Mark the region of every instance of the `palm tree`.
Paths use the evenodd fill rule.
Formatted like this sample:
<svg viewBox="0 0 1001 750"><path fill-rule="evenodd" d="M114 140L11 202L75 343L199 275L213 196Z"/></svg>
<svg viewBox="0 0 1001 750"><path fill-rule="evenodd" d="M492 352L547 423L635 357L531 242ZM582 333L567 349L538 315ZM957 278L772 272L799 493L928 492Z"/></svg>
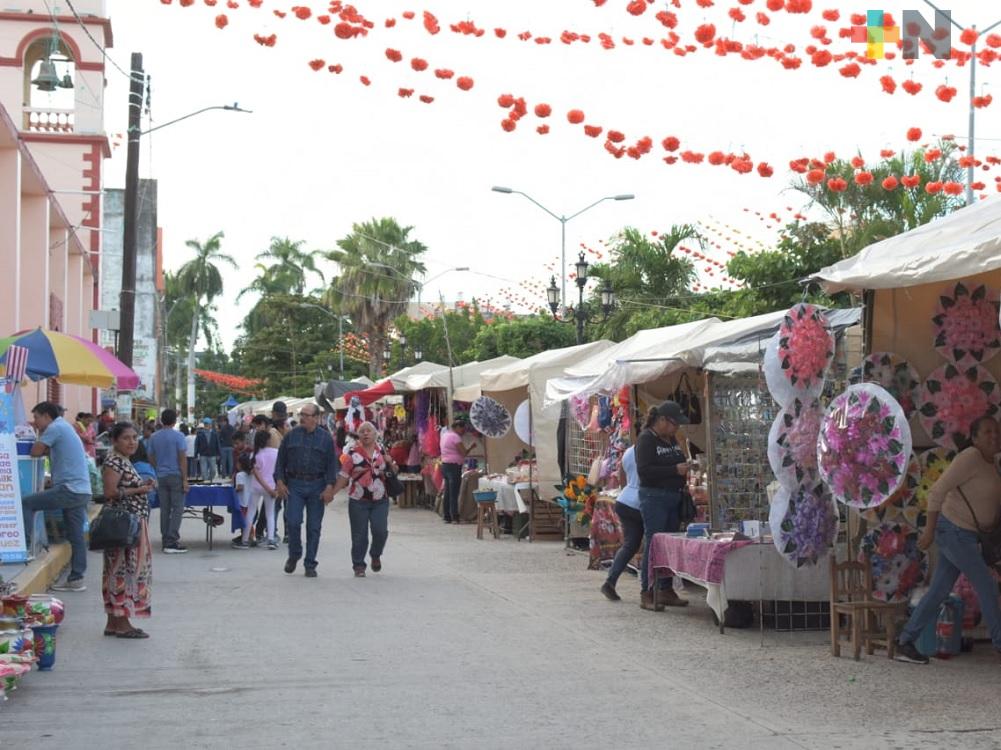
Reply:
<svg viewBox="0 0 1001 750"><path fill-rule="evenodd" d="M370 377L376 378L381 368L380 356L393 320L406 311L410 299L419 287L419 282L413 278L415 274L424 275L427 270L419 258L428 250L423 244L409 237L413 227L401 227L395 219L387 217L353 225L352 233L336 242L339 248L324 255L339 265L340 273L332 282L325 296L326 303L339 314L348 315L356 328L368 341Z"/></svg>
<svg viewBox="0 0 1001 750"><path fill-rule="evenodd" d="M301 249L304 244L303 240L293 241L288 238L272 237L269 248L256 256L259 275L249 286L241 291L238 299L247 292L256 291L263 295L276 294L297 295L302 296L305 292L309 274L317 274L322 282L324 278L323 273L314 265L318 254L314 251L306 252ZM271 261L266 266L263 261Z"/></svg>
<svg viewBox="0 0 1001 750"><path fill-rule="evenodd" d="M177 284L189 301L193 309L201 310L210 308L212 300L222 293L224 284L221 272L216 264L225 263L236 270L237 264L230 255L221 252L221 242L225 233L219 231L203 243L189 239L185 244L196 252L195 258L184 264L177 273ZM191 315L191 326L188 347L188 412L189 418L193 417L195 405L194 384L195 349L197 342L200 325L204 323L203 314ZM209 336L209 329L205 327L204 332Z"/></svg>

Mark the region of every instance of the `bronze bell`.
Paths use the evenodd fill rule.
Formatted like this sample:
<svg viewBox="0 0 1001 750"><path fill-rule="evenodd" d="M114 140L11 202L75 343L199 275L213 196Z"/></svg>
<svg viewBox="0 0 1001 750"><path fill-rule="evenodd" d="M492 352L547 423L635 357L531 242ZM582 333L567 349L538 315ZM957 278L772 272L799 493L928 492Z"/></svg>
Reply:
<svg viewBox="0 0 1001 750"><path fill-rule="evenodd" d="M74 89L74 84L72 78L69 73L66 73L58 84L58 87L62 89Z"/></svg>
<svg viewBox="0 0 1001 750"><path fill-rule="evenodd" d="M49 58L42 61L38 77L32 81L33 85L37 86L39 90L49 92L55 91L61 82L56 72L54 63Z"/></svg>

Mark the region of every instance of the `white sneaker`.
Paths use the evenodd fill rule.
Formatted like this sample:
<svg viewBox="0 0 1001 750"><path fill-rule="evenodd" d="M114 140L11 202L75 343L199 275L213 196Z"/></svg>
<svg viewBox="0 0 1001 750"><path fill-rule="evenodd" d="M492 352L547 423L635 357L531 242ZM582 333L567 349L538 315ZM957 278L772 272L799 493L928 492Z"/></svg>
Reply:
<svg viewBox="0 0 1001 750"><path fill-rule="evenodd" d="M77 579L69 580L69 579L62 583L55 583L50 588L55 591L64 592L81 592L86 591L87 588L82 579Z"/></svg>

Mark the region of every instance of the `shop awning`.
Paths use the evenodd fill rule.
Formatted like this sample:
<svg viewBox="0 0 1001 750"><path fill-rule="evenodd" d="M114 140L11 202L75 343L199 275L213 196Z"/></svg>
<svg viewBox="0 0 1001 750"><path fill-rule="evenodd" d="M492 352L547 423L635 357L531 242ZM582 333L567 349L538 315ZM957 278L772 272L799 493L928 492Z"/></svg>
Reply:
<svg viewBox="0 0 1001 750"><path fill-rule="evenodd" d="M481 374L486 371L520 362L518 358L506 355L483 361L476 361L450 368L446 367L435 372L409 375L405 380L406 389L410 391L416 391L428 388L458 388L479 385Z"/></svg>
<svg viewBox="0 0 1001 750"><path fill-rule="evenodd" d="M431 362L421 362L403 369L367 388L343 394L344 403L349 403L353 397L358 397L362 404L366 406L392 394L410 392L414 390L408 386L408 378L416 376L429 374L443 370L449 370L446 366Z"/></svg>
<svg viewBox="0 0 1001 750"><path fill-rule="evenodd" d="M853 257L825 268L815 275L827 291L901 288L968 277L1001 268L1001 196L996 196L961 209L908 232L887 239L869 246Z"/></svg>

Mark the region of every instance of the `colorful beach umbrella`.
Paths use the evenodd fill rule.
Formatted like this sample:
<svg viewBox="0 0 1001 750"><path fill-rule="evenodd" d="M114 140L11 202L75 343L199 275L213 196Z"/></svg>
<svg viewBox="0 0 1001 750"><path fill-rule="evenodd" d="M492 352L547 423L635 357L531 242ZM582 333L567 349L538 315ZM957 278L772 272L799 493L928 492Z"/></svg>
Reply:
<svg viewBox="0 0 1001 750"><path fill-rule="evenodd" d="M110 353L96 344L81 337L38 328L0 339L0 366L6 369L7 351L13 343L29 350L26 376L34 381L56 377L61 383L106 388L114 385L118 390L133 391L141 384L139 376Z"/></svg>

